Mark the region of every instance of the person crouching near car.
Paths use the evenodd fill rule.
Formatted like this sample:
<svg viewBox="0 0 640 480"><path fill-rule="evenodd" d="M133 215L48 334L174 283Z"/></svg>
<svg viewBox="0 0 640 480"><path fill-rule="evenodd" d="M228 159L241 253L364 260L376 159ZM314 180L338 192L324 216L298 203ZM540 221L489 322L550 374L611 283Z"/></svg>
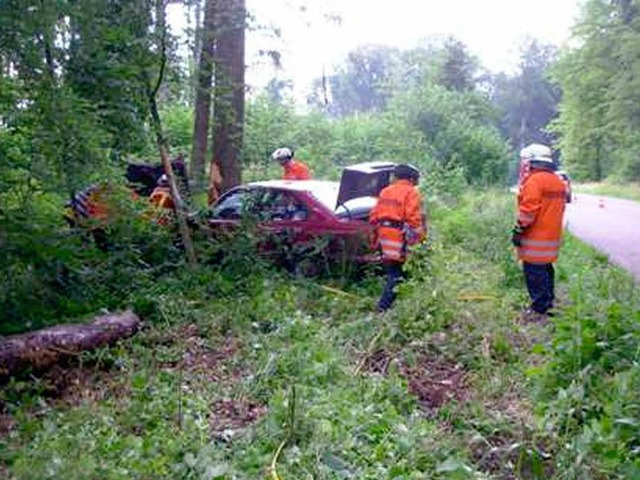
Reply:
<svg viewBox="0 0 640 480"><path fill-rule="evenodd" d="M283 168L283 180L307 180L312 178L309 168L302 162L294 158L294 152L288 148L277 148L272 154L272 159L279 162Z"/></svg>
<svg viewBox="0 0 640 480"><path fill-rule="evenodd" d="M556 166L552 159L550 147L533 143L521 151L521 158L529 163L529 171L520 186L517 198L518 213L517 222L512 231L512 243L516 247L519 258L522 262L527 287L531 300L531 304L524 314L524 319L528 321L543 320L552 313L548 311L553 307L554 295L554 268L553 263L557 260L561 241L563 218L566 200L565 184L555 173Z"/></svg>
<svg viewBox="0 0 640 480"><path fill-rule="evenodd" d="M394 169L393 173L394 179L393 183L382 190L376 204L370 214L370 223L375 227L377 242L382 254L383 265L386 273L386 282L380 299L377 306L377 312L384 312L391 307L396 297L395 288L404 276L403 265L406 260L408 247L424 240L426 236L426 224L421 205L421 197L417 188L420 172L415 166L408 164L399 164Z"/></svg>
<svg viewBox="0 0 640 480"><path fill-rule="evenodd" d="M171 193L169 182L167 175L163 174L158 181L156 186L150 196L149 199L151 203L157 210L157 217L156 222L160 225L169 225L175 207Z"/></svg>

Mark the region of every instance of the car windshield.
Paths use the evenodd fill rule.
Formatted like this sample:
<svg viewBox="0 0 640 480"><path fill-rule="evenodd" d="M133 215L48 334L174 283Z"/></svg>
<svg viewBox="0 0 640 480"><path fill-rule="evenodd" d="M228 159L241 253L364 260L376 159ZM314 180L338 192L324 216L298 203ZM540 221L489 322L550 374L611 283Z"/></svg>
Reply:
<svg viewBox="0 0 640 480"><path fill-rule="evenodd" d="M339 218L361 217L366 216L375 203L375 197L368 196L351 199L344 205L337 205L339 186L338 182L322 181L304 181L294 182L267 181L251 183L248 187L242 187L222 198L215 207L209 210L209 218L218 219L239 219L244 217L246 213L257 216L261 220L273 220L273 213L277 219L298 219L307 218L308 214L297 201L292 203L294 191L305 191L330 211L334 212ZM273 212L281 212L284 205L286 214L282 215Z"/></svg>
<svg viewBox="0 0 640 480"><path fill-rule="evenodd" d="M259 187L241 188L231 192L222 198L213 208L208 210L208 218L216 220L238 220L250 218L260 221L275 221L290 220L299 221L308 219L308 208L293 192L285 190Z"/></svg>

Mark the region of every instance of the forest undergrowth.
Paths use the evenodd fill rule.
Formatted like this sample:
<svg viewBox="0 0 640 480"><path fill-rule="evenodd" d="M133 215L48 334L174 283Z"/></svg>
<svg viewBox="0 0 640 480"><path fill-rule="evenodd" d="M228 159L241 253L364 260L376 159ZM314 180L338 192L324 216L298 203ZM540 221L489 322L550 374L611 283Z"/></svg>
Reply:
<svg viewBox="0 0 640 480"><path fill-rule="evenodd" d="M465 196L460 200L430 198L430 244L415 251L408 265L409 280L402 285L395 309L383 315L373 313L383 279L372 274L358 279L334 276L310 279L291 276L249 255L241 246L221 263L189 271L178 268L161 275L154 284L144 283L130 301L144 318L145 328L136 336L111 347L81 355L47 373L20 377L3 386L0 396L0 475L9 478L109 478L299 479L638 478L640 463L638 339L639 295L630 277L607 263L606 259L567 235L558 267L560 315L548 324L521 323L519 313L526 301L522 276L508 239L513 207L511 197L495 192Z"/></svg>

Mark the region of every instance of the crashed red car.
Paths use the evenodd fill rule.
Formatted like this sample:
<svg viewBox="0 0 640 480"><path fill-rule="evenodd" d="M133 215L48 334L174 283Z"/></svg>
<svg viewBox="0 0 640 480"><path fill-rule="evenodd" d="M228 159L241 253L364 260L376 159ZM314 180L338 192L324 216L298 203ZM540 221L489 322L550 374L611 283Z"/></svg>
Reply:
<svg viewBox="0 0 640 480"><path fill-rule="evenodd" d="M354 264L380 263L380 254L371 247L373 230L368 221L369 212L375 204L377 195L389 183L394 164L390 162L370 162L345 168L340 182L313 180L275 180L256 182L240 186L227 192L218 202L200 215L206 223L209 234L213 237L236 235L250 224L255 224L258 237L258 250L262 255L273 258L289 267L297 268L304 264L304 273L316 273L329 263Z"/></svg>

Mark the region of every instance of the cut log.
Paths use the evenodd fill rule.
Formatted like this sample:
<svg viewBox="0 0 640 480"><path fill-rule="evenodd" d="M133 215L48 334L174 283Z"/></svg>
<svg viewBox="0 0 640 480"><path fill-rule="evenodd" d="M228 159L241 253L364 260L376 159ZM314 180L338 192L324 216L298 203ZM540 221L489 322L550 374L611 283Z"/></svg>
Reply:
<svg viewBox="0 0 640 480"><path fill-rule="evenodd" d="M114 342L119 339L129 337L137 332L141 323L139 317L131 311L127 310L121 313L104 315L97 317L89 324L64 324L24 334L16 335L0 339L0 378L15 374L27 369L38 370L43 370L59 362L63 359L76 355L86 350L91 350Z"/></svg>

